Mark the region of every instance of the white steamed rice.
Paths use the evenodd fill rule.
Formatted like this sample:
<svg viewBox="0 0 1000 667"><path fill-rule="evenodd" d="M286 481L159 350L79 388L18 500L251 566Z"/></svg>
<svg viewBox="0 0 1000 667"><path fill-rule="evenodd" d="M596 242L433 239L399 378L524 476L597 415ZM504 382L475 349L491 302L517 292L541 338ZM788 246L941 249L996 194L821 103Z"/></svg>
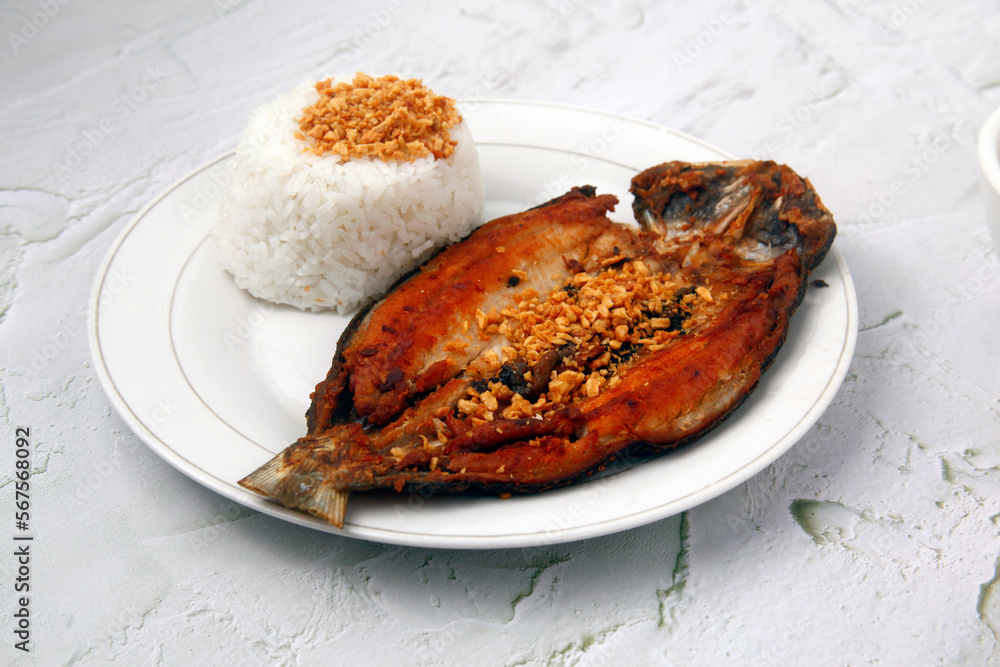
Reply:
<svg viewBox="0 0 1000 667"><path fill-rule="evenodd" d="M220 265L233 276L238 286L263 299L308 310L335 309L344 314L387 290L395 281L430 257L437 248L464 238L482 221L484 193L476 147L464 122L452 127L449 134L458 142L450 158L437 160L430 156L410 161L386 161L376 158L357 158L345 161L335 154L320 156L303 151L307 143L294 137L302 110L319 99L313 84L309 81L253 112L239 142L231 167L230 187L221 199L219 218L213 231Z"/></svg>

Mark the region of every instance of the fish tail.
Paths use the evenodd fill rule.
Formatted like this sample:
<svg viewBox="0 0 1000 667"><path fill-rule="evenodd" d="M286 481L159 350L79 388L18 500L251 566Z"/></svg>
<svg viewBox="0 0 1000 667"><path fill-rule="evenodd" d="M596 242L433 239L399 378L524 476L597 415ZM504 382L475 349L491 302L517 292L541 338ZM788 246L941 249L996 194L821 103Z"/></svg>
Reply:
<svg viewBox="0 0 1000 667"><path fill-rule="evenodd" d="M325 520L342 529L350 491L336 488L332 479L321 467L295 454L294 450L308 444L300 441L266 463L237 483L248 489L293 509L301 510Z"/></svg>

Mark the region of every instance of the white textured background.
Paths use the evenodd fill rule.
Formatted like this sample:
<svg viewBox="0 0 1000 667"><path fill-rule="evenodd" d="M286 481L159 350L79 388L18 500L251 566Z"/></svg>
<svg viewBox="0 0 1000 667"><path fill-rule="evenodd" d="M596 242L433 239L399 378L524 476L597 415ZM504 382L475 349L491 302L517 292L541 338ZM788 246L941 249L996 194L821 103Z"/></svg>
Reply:
<svg viewBox="0 0 1000 667"><path fill-rule="evenodd" d="M6 664L352 664L604 665L981 664L1000 655L1000 259L990 245L977 188L975 131L1000 100L1000 0L804 0L407 2L113 1L5 0L0 8L0 340L2 345L0 544L13 544L13 428L29 425L33 436L32 654L13 650L13 548L0 546L0 663ZM383 546L314 532L245 510L191 482L148 451L113 413L94 375L86 342L87 299L98 264L115 237L145 203L192 169L232 148L249 110L303 79L356 70L414 75L448 96L547 100L626 114L686 131L739 155L783 161L810 177L839 222L838 240L858 285L862 327L851 372L832 406L796 448L749 482L685 514L621 534L537 551L462 552Z"/></svg>

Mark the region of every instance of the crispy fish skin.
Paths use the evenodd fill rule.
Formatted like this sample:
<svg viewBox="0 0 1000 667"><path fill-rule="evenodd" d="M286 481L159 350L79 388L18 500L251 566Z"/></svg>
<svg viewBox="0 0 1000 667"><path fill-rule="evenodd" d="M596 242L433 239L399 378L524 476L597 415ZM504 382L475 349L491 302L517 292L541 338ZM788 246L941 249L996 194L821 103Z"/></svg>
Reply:
<svg viewBox="0 0 1000 667"><path fill-rule="evenodd" d="M487 223L461 243L446 249L421 268L420 273L397 287L369 312L363 333L342 351L345 362L352 370L350 386L357 415L382 426L397 416L414 394L425 392L458 374L481 350L475 313L498 294L524 289L528 279L508 286L514 271L532 272L536 290L552 286L551 272L564 273L563 256L577 253L610 225L604 214L617 204L617 198L608 195L594 196L592 191L572 191L547 207ZM463 338L445 350L455 331L468 323L468 346Z"/></svg>
<svg viewBox="0 0 1000 667"><path fill-rule="evenodd" d="M348 492L382 488L491 493L536 491L580 480L625 451L666 451L698 437L726 418L751 392L785 340L789 319L804 295L809 271L822 261L835 235L835 224L808 181L774 162L744 162L701 164L670 162L647 170L632 179L633 207L640 230L611 222L606 216L618 200L582 187L540 207L489 222L464 241L445 250L379 302L355 318L342 337L330 372L313 393L306 436L239 483L279 502L342 525ZM624 347L608 338L564 338L531 364L509 358L510 329L491 325L486 312L519 312L540 299L570 303L592 276L615 279L630 272L670 285L656 313L615 313ZM601 390L555 401L612 352L617 362L587 376ZM664 329L646 335L641 346L625 335L631 326ZM511 409L534 402L545 412L523 414ZM608 305L620 296L610 291L603 297Z"/></svg>
<svg viewBox="0 0 1000 667"><path fill-rule="evenodd" d="M567 275L566 259L575 260L591 241L614 227L605 216L619 201L612 195L596 195L593 188L582 187L527 212L488 222L459 244L446 248L381 300L356 315L342 335L328 377L316 387L307 416L308 434L317 434L334 423L348 401L357 417L382 426L399 414L413 394L426 392L454 377L487 347L479 335L476 310L488 310L511 293L531 287L540 291L554 287L558 276ZM469 328L457 342L452 334L467 324ZM511 286L515 271L528 274Z"/></svg>

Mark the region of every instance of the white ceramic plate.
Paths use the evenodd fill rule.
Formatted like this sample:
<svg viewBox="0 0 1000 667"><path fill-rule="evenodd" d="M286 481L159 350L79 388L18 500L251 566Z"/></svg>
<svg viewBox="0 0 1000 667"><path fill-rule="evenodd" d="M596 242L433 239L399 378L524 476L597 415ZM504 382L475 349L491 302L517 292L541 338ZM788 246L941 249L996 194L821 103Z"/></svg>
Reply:
<svg viewBox="0 0 1000 667"><path fill-rule="evenodd" d="M725 423L697 443L635 466L621 465L609 475L565 488L521 497L425 497L403 494L353 494L344 530L265 500L239 487L236 482L303 434L309 393L327 371L346 318L330 313L307 313L257 300L239 289L216 264L210 229L217 210L217 199L229 176L226 155L184 178L140 212L113 245L97 276L91 301L90 342L98 374L114 407L134 432L161 457L194 480L232 500L287 521L338 534L388 543L455 548L535 547L611 533L668 517L719 495L757 473L791 447L823 413L844 378L854 349L857 317L854 287L846 265L836 247L814 276L830 286L809 289L776 362L749 400ZM583 183L617 195L622 202L613 219L631 221L629 181L636 172L664 161L726 159L731 157L691 137L651 124L599 112L528 102L482 101L462 104L462 111L478 143L487 193L487 217L523 210Z"/></svg>

